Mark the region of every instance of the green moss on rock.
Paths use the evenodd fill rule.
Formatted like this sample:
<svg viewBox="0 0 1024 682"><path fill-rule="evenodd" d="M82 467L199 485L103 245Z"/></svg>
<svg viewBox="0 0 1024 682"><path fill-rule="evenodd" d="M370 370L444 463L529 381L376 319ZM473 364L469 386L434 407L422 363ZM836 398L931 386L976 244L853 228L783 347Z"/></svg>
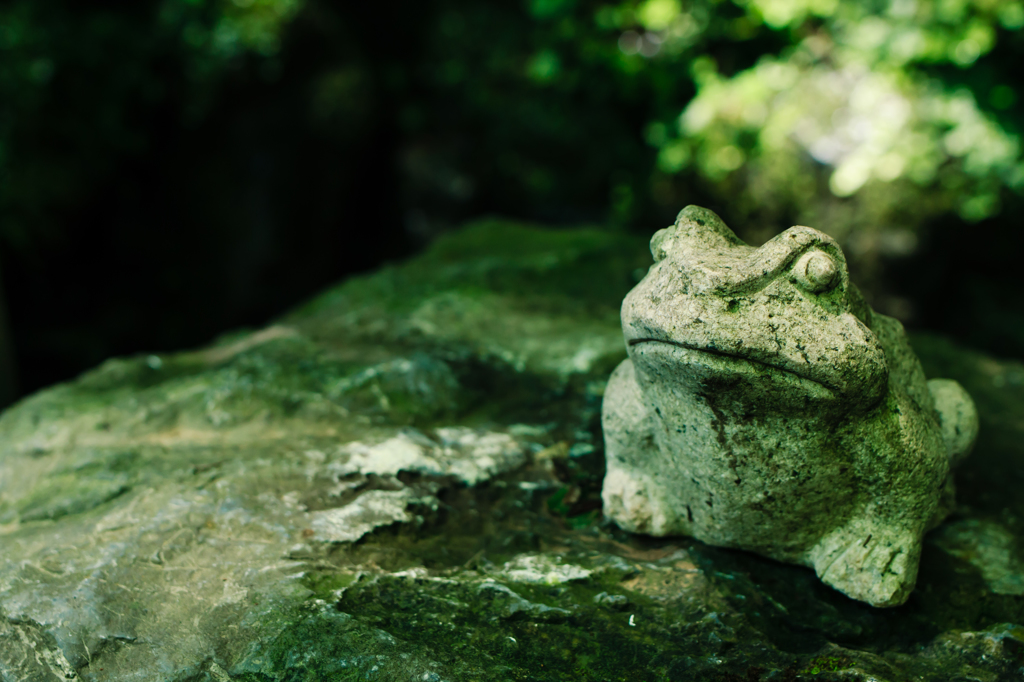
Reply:
<svg viewBox="0 0 1024 682"><path fill-rule="evenodd" d="M956 524L936 530L926 546L918 587L907 606L883 611L860 605L821 585L810 571L681 538L654 540L629 536L601 519L598 493L604 466L599 411L606 375L623 356L617 305L650 260L644 241L596 230L556 231L493 220L445 237L419 258L342 284L267 329L230 335L196 352L112 360L75 381L31 396L0 415L0 680L185 681L467 680L880 680L1013 679L1022 664L1024 598L999 587L1014 583L1021 536L1018 467L1021 456L1019 365L971 354L939 340L920 352L928 366L965 384L983 409L982 441L962 472ZM359 538L345 542L319 536L319 517L357 519L379 498L407 500L396 522L366 524ZM984 538L1009 538L1002 550Z"/></svg>

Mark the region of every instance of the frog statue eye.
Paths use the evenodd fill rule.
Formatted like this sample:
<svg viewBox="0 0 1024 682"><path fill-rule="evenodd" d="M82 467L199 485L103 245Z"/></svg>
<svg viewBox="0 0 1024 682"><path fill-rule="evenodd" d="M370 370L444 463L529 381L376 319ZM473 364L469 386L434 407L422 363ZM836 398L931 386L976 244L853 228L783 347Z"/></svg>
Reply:
<svg viewBox="0 0 1024 682"><path fill-rule="evenodd" d="M837 265L834 259L826 253L820 250L813 250L806 253L799 258L793 268L792 273L797 283L805 289L813 293L822 293L832 288L839 280L839 273Z"/></svg>

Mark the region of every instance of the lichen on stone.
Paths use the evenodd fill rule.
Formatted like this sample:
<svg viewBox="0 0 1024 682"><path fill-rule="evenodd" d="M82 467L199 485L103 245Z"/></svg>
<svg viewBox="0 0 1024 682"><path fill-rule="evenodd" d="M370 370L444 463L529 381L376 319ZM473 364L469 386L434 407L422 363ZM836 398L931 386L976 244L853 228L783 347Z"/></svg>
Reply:
<svg viewBox="0 0 1024 682"><path fill-rule="evenodd" d="M679 537L645 538L627 534L601 518L600 487L605 465L599 414L607 374L624 357L618 321L619 304L648 257L644 241L597 230L555 231L491 221L443 238L421 257L342 284L264 330L236 332L199 351L111 360L73 382L32 395L0 415L0 680L172 681L176 682L390 680L437 682L528 680L879 680L1013 679L1022 664L1022 598L995 591L985 573L993 547L926 541L917 589L908 604L885 612L869 608L821 585L809 570ZM999 545L1004 579L1013 582L1024 507L1019 491L1024 387L1007 379L1022 372L1020 364L973 354L938 338L919 337L917 350L930 373L954 377L976 397L984 421L978 448L959 470L956 524L975 519L997 524L1014 542ZM502 317L522 323L530 339L511 334Z"/></svg>
<svg viewBox="0 0 1024 682"><path fill-rule="evenodd" d="M792 226L757 249L742 242L712 211L691 205L650 241L655 264L623 301L622 324L629 355L612 374L604 397L603 424L607 458L603 495L605 513L626 530L660 536L687 534L714 545L745 549L779 560L812 567L824 582L849 596L876 606L898 606L907 600L915 584L924 534L948 515L953 505L953 468L971 451L978 432L978 413L969 395L954 379L927 380L899 322L872 311L849 278L843 253L832 238L810 227Z"/></svg>

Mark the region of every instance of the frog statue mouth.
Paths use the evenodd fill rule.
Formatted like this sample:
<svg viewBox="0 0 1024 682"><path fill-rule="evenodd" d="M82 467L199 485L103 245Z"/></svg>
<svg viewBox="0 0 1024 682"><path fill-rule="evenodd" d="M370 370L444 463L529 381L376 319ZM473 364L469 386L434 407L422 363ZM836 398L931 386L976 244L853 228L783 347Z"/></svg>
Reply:
<svg viewBox="0 0 1024 682"><path fill-rule="evenodd" d="M721 359L726 362L717 364L733 368L739 363L751 365L755 369L780 372L790 375L804 381L812 382L836 395L842 391L839 387L819 377L813 376L808 372L803 372L785 366L781 363L775 363L761 360L746 354L721 350L713 347L703 347L680 341L671 341L653 338L638 338L627 341L631 350L642 345L649 347L665 346L679 348L686 352L676 354L707 365L707 359ZM702 354L706 359L699 359Z"/></svg>
<svg viewBox="0 0 1024 682"><path fill-rule="evenodd" d="M885 356L874 333L851 314L814 320L814 324L800 321L780 330L777 345L774 334L760 334L743 324L716 329L710 323L683 319L678 315L672 315L677 327L670 333L658 328L651 319L634 319L627 335L627 351L640 373L667 384L690 383L694 392L745 395L760 401L783 400L837 402L851 407L873 405L881 398L888 383L888 367Z"/></svg>

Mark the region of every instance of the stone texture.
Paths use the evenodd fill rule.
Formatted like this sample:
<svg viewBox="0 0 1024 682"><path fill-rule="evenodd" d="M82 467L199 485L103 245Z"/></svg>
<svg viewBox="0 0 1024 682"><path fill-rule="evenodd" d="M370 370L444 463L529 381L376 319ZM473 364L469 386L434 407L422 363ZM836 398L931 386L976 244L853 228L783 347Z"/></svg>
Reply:
<svg viewBox="0 0 1024 682"><path fill-rule="evenodd" d="M622 303L622 320L629 356L612 374L605 396L603 422L608 467L603 490L604 512L626 530L660 536L687 534L713 545L747 549L775 559L813 567L822 581L850 596L878 607L905 603L916 581L923 536L952 509L952 464L965 458L978 433L977 411L969 395L952 379L928 381L898 321L873 312L849 280L843 254L833 239L809 227L791 227L755 250L738 239L714 212L692 206L683 210L673 226L657 232L650 243L655 263Z"/></svg>
<svg viewBox="0 0 1024 682"><path fill-rule="evenodd" d="M600 490L605 467L599 408L608 374L625 357L617 308L647 268L646 242L600 231L547 231L491 221L452 235L415 260L346 282L264 330L234 334L199 352L112 360L76 381L32 395L0 416L0 680L223 682L316 681L695 680L874 680L880 682L1015 679L1024 663L1024 597L1019 596L1024 479L1024 366L971 353L939 339L917 337L916 348L930 374L953 377L968 389L979 405L983 428L977 448L958 471L958 504L953 519L926 537L917 589L901 608L875 610L822 585L810 570L685 538L653 538L627 533L601 517Z"/></svg>

